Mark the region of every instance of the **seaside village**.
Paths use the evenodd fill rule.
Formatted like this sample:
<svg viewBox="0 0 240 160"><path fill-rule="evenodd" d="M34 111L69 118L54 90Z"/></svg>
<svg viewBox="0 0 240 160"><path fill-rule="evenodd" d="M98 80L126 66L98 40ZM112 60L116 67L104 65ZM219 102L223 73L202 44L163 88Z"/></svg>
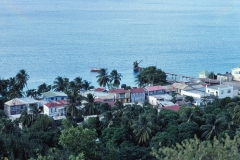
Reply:
<svg viewBox="0 0 240 160"><path fill-rule="evenodd" d="M92 90L88 91L81 91L81 95L82 94L86 96L89 92L95 96L94 102L107 103L112 106L118 101L122 101L125 107L128 104L136 103L140 105L147 101L159 110L157 111L159 112L163 109L167 109L175 111L178 111L181 106L186 105L190 107L196 105L203 107L216 98L222 99L220 98L240 96L240 67L236 68L233 68L231 72L227 72L222 74L218 73L217 78L213 79L209 78L210 72L204 70L200 72L198 78L182 77L183 81L176 82L174 79L177 75L172 74L173 79L168 81L168 85L160 86L162 85L154 86L147 86L143 88L139 88L135 87L131 89L127 90L123 89L118 89L108 90L104 88L96 88ZM43 93L40 99L34 99L29 97L21 98L15 98L9 101L4 104L4 112L10 119L14 119L19 118L23 110L30 112L31 110L31 106L36 106L40 109L42 114L45 114L51 117L55 120L60 120L65 118L65 108L68 104L67 99L67 95L62 92L57 92L51 91ZM84 109L84 100L81 105L82 106L78 106L78 109ZM85 120L89 118L89 116L85 116L84 119ZM91 115L90 117L98 116L96 115Z"/></svg>

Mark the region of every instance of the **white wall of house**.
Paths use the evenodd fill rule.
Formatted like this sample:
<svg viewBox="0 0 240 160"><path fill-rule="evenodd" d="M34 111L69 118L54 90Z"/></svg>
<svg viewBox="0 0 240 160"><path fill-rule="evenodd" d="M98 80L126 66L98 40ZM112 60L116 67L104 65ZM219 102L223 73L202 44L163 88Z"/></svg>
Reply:
<svg viewBox="0 0 240 160"><path fill-rule="evenodd" d="M203 94L198 93L194 93L187 91L182 90L181 95L187 96L191 96L195 98L199 98L203 97Z"/></svg>
<svg viewBox="0 0 240 160"><path fill-rule="evenodd" d="M238 81L240 81L240 67L232 69L232 72L233 80Z"/></svg>
<svg viewBox="0 0 240 160"><path fill-rule="evenodd" d="M207 94L218 96L218 98L224 98L229 97L233 98L233 86L223 86L219 85L217 86L210 86L208 87L207 85L206 89L206 93L209 93Z"/></svg>
<svg viewBox="0 0 240 160"><path fill-rule="evenodd" d="M151 105L157 105L157 98L156 98L152 96L148 96L148 100Z"/></svg>
<svg viewBox="0 0 240 160"><path fill-rule="evenodd" d="M233 77L231 76L229 76L217 75L217 80L221 81L219 82L232 81L233 79Z"/></svg>
<svg viewBox="0 0 240 160"><path fill-rule="evenodd" d="M141 102L145 101L145 92L141 92L137 93L131 93L131 102Z"/></svg>
<svg viewBox="0 0 240 160"><path fill-rule="evenodd" d="M47 115L52 117L53 116L58 116L65 115L65 110L64 109L65 107L64 106L52 107L50 108L44 105L43 109L44 107L44 114L48 114Z"/></svg>

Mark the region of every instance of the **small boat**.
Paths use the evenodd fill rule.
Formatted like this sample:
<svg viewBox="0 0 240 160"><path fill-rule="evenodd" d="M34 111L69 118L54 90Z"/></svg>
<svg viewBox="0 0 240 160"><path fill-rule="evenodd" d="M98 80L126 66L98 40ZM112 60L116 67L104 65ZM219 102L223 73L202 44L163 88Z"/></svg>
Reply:
<svg viewBox="0 0 240 160"><path fill-rule="evenodd" d="M90 71L93 72L98 72L102 69L98 68L91 68Z"/></svg>

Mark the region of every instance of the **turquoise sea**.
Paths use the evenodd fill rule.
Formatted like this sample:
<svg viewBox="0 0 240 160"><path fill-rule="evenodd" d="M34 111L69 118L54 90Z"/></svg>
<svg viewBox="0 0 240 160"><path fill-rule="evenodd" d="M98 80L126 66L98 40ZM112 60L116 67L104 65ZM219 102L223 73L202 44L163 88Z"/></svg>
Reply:
<svg viewBox="0 0 240 160"><path fill-rule="evenodd" d="M28 84L29 88L33 88L42 83L52 84L54 80L57 76L63 76L73 79L78 76L86 80L91 81L93 85L97 86L96 77L97 73L90 73L90 67L101 67L108 68L109 72L115 68L123 75L122 82L128 85L135 86L134 75L132 68L133 61L138 60L143 60L140 66L145 67L151 65L155 65L165 71L197 77L199 72L205 69L217 73L223 73L232 69L240 66L240 0L177 0L72 0L68 1L50 0L0 0L0 78L8 78L15 75L21 69L26 69L30 77Z"/></svg>

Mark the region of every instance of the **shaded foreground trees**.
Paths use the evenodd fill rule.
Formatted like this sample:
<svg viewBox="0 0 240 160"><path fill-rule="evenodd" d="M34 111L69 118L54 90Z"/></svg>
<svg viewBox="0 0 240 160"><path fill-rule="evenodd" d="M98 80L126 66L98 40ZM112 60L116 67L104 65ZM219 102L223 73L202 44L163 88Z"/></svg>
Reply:
<svg viewBox="0 0 240 160"><path fill-rule="evenodd" d="M240 137L235 136L233 140L228 136L226 134L226 138L219 140L215 138L213 141L202 141L197 138L184 140L182 143L177 143L176 146L169 148L171 147L165 147L160 145L159 150L153 150L152 154L156 156L157 159L164 160L174 160L178 159L191 160L214 160L212 159L221 160L225 160L227 159L236 160L240 159L239 149L240 145Z"/></svg>

